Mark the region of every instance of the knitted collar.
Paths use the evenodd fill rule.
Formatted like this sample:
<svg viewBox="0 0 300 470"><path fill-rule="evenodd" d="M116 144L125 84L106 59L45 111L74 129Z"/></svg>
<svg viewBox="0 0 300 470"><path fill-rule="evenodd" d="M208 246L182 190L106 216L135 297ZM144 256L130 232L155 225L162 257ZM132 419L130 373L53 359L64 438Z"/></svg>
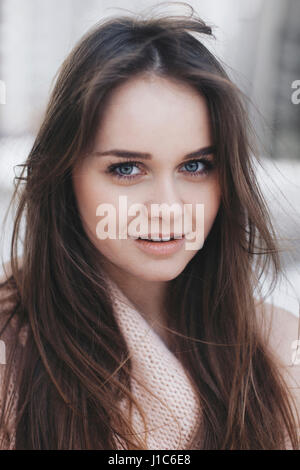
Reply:
<svg viewBox="0 0 300 470"><path fill-rule="evenodd" d="M146 434L148 448L166 450L185 449L194 432L200 420L200 408L189 379L180 362L168 348L160 337L112 279L107 277L107 282L113 301L113 306L117 321L125 339L131 356L133 376L131 382L132 392L146 415L148 432L146 432L141 418L135 407L131 418L136 432ZM145 390L134 377L141 378L149 389L155 396ZM125 400L121 403L122 409L126 411L127 406Z"/></svg>

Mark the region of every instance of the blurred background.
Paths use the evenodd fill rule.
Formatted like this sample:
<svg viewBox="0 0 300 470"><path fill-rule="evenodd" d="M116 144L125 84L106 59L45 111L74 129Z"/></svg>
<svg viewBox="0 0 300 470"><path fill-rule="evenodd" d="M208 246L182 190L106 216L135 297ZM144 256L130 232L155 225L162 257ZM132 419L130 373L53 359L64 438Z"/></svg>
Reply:
<svg viewBox="0 0 300 470"><path fill-rule="evenodd" d="M274 223L282 239L282 259L288 280L277 287L270 300L298 315L300 294L300 219L299 215L300 183L300 106L292 102L293 82L300 79L300 0L186 0L185 4L191 5L199 16L211 25L216 39L205 39L206 46L221 60L230 76L254 104L248 108L260 143L262 167L257 168L259 180L270 207ZM80 37L99 20L105 17L123 14L143 14L153 7L153 13L188 13L188 8L175 1L158 7L158 1L143 0L0 0L0 224L1 230L0 261L7 261L9 256L12 216L8 217L5 227L2 222L12 194L14 177L18 170L14 167L26 159L42 119L58 67Z"/></svg>

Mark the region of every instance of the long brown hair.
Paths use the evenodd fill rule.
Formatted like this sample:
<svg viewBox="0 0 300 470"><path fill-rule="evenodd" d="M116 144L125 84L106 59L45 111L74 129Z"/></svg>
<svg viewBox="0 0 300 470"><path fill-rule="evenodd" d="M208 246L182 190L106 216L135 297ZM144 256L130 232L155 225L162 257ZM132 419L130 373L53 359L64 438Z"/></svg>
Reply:
<svg viewBox="0 0 300 470"><path fill-rule="evenodd" d="M262 274L271 267L275 281L280 265L275 233L253 169L254 150L251 143L246 108L243 98L221 65L199 39L212 36L211 28L193 13L189 16L167 16L144 18L126 16L104 19L86 34L62 64L43 122L18 180L13 197L17 204L11 247L11 274L1 286L9 291L10 304L1 314L7 326L17 318L17 328L7 361L6 388L14 363L17 369L15 390L18 394L15 449L116 449L116 441L124 442L127 449L146 449L146 444L134 431L117 404L125 396L132 405L139 407L130 391L131 363L126 343L118 327L106 285L99 253L86 234L81 223L71 182L71 172L74 165L89 148L105 107L106 99L116 86L139 74L150 73L181 81L193 87L205 97L209 109L222 195L221 205L213 226L203 246L177 278L169 282L167 303L169 328L173 331L173 350L183 364L190 377L201 405L203 417L189 448L201 439L201 449L285 449L287 436L294 449L299 448L298 427L292 406L292 397L258 328L254 291ZM9 406L2 406L0 427L4 431L9 419ZM19 346L19 333L27 325L26 345ZM22 266L18 262L18 245L23 236Z"/></svg>

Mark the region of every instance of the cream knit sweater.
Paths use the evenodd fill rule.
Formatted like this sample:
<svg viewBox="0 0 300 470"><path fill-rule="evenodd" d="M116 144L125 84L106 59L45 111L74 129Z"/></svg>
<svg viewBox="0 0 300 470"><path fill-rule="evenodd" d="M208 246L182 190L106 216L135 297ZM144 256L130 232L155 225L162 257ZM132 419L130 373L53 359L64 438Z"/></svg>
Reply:
<svg viewBox="0 0 300 470"><path fill-rule="evenodd" d="M133 372L138 379L142 379L146 385L155 395L149 393L133 378L131 383L133 393L146 414L148 430L146 434L148 449L154 449L167 450L184 449L199 423L201 415L199 405L188 378L181 364L159 336L119 288L111 279L107 279L113 300L113 304L119 326L126 340L131 357ZM131 418L137 433L145 433L143 421L135 408ZM126 403L124 402L120 404L126 411ZM197 443L197 447L201 444Z"/></svg>
<svg viewBox="0 0 300 470"><path fill-rule="evenodd" d="M129 300L113 281L107 278L108 285L113 299L113 305L118 323L127 343L131 356L133 377L131 382L132 391L146 415L147 429L146 433L141 417L134 406L131 418L136 432L146 437L147 448L155 450L159 449L166 450L185 449L201 418L199 406L188 377L179 361L167 347L159 335L155 332ZM13 412L10 424L11 442L9 448L13 449L15 445L15 431L14 418L17 399L17 394L16 399L13 403ZM2 352L0 364L0 409L1 407L1 390L2 378L5 365L5 352L2 345ZM11 395L16 378L17 368L15 363L13 373L10 379L9 395ZM24 347L26 340L26 328L19 336L20 342ZM123 400L120 405L126 414L129 408ZM139 377L150 391L146 391L138 382ZM124 448L121 444L116 442L116 449ZM197 442L195 449L201 445ZM9 337L7 337L6 346L9 342Z"/></svg>

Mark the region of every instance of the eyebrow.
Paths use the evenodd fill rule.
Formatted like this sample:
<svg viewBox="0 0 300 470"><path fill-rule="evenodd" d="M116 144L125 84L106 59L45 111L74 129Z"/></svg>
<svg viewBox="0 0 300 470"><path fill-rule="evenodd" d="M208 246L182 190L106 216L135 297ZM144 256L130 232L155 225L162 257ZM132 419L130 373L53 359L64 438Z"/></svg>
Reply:
<svg viewBox="0 0 300 470"><path fill-rule="evenodd" d="M113 155L117 157L126 158L138 158L147 160L151 160L152 156L150 153L134 151L125 150L117 149L113 149L102 152L96 151L90 154L101 157L102 156ZM193 152L186 154L183 158L184 160L212 154L214 153L216 149L215 146L208 146L199 149Z"/></svg>

